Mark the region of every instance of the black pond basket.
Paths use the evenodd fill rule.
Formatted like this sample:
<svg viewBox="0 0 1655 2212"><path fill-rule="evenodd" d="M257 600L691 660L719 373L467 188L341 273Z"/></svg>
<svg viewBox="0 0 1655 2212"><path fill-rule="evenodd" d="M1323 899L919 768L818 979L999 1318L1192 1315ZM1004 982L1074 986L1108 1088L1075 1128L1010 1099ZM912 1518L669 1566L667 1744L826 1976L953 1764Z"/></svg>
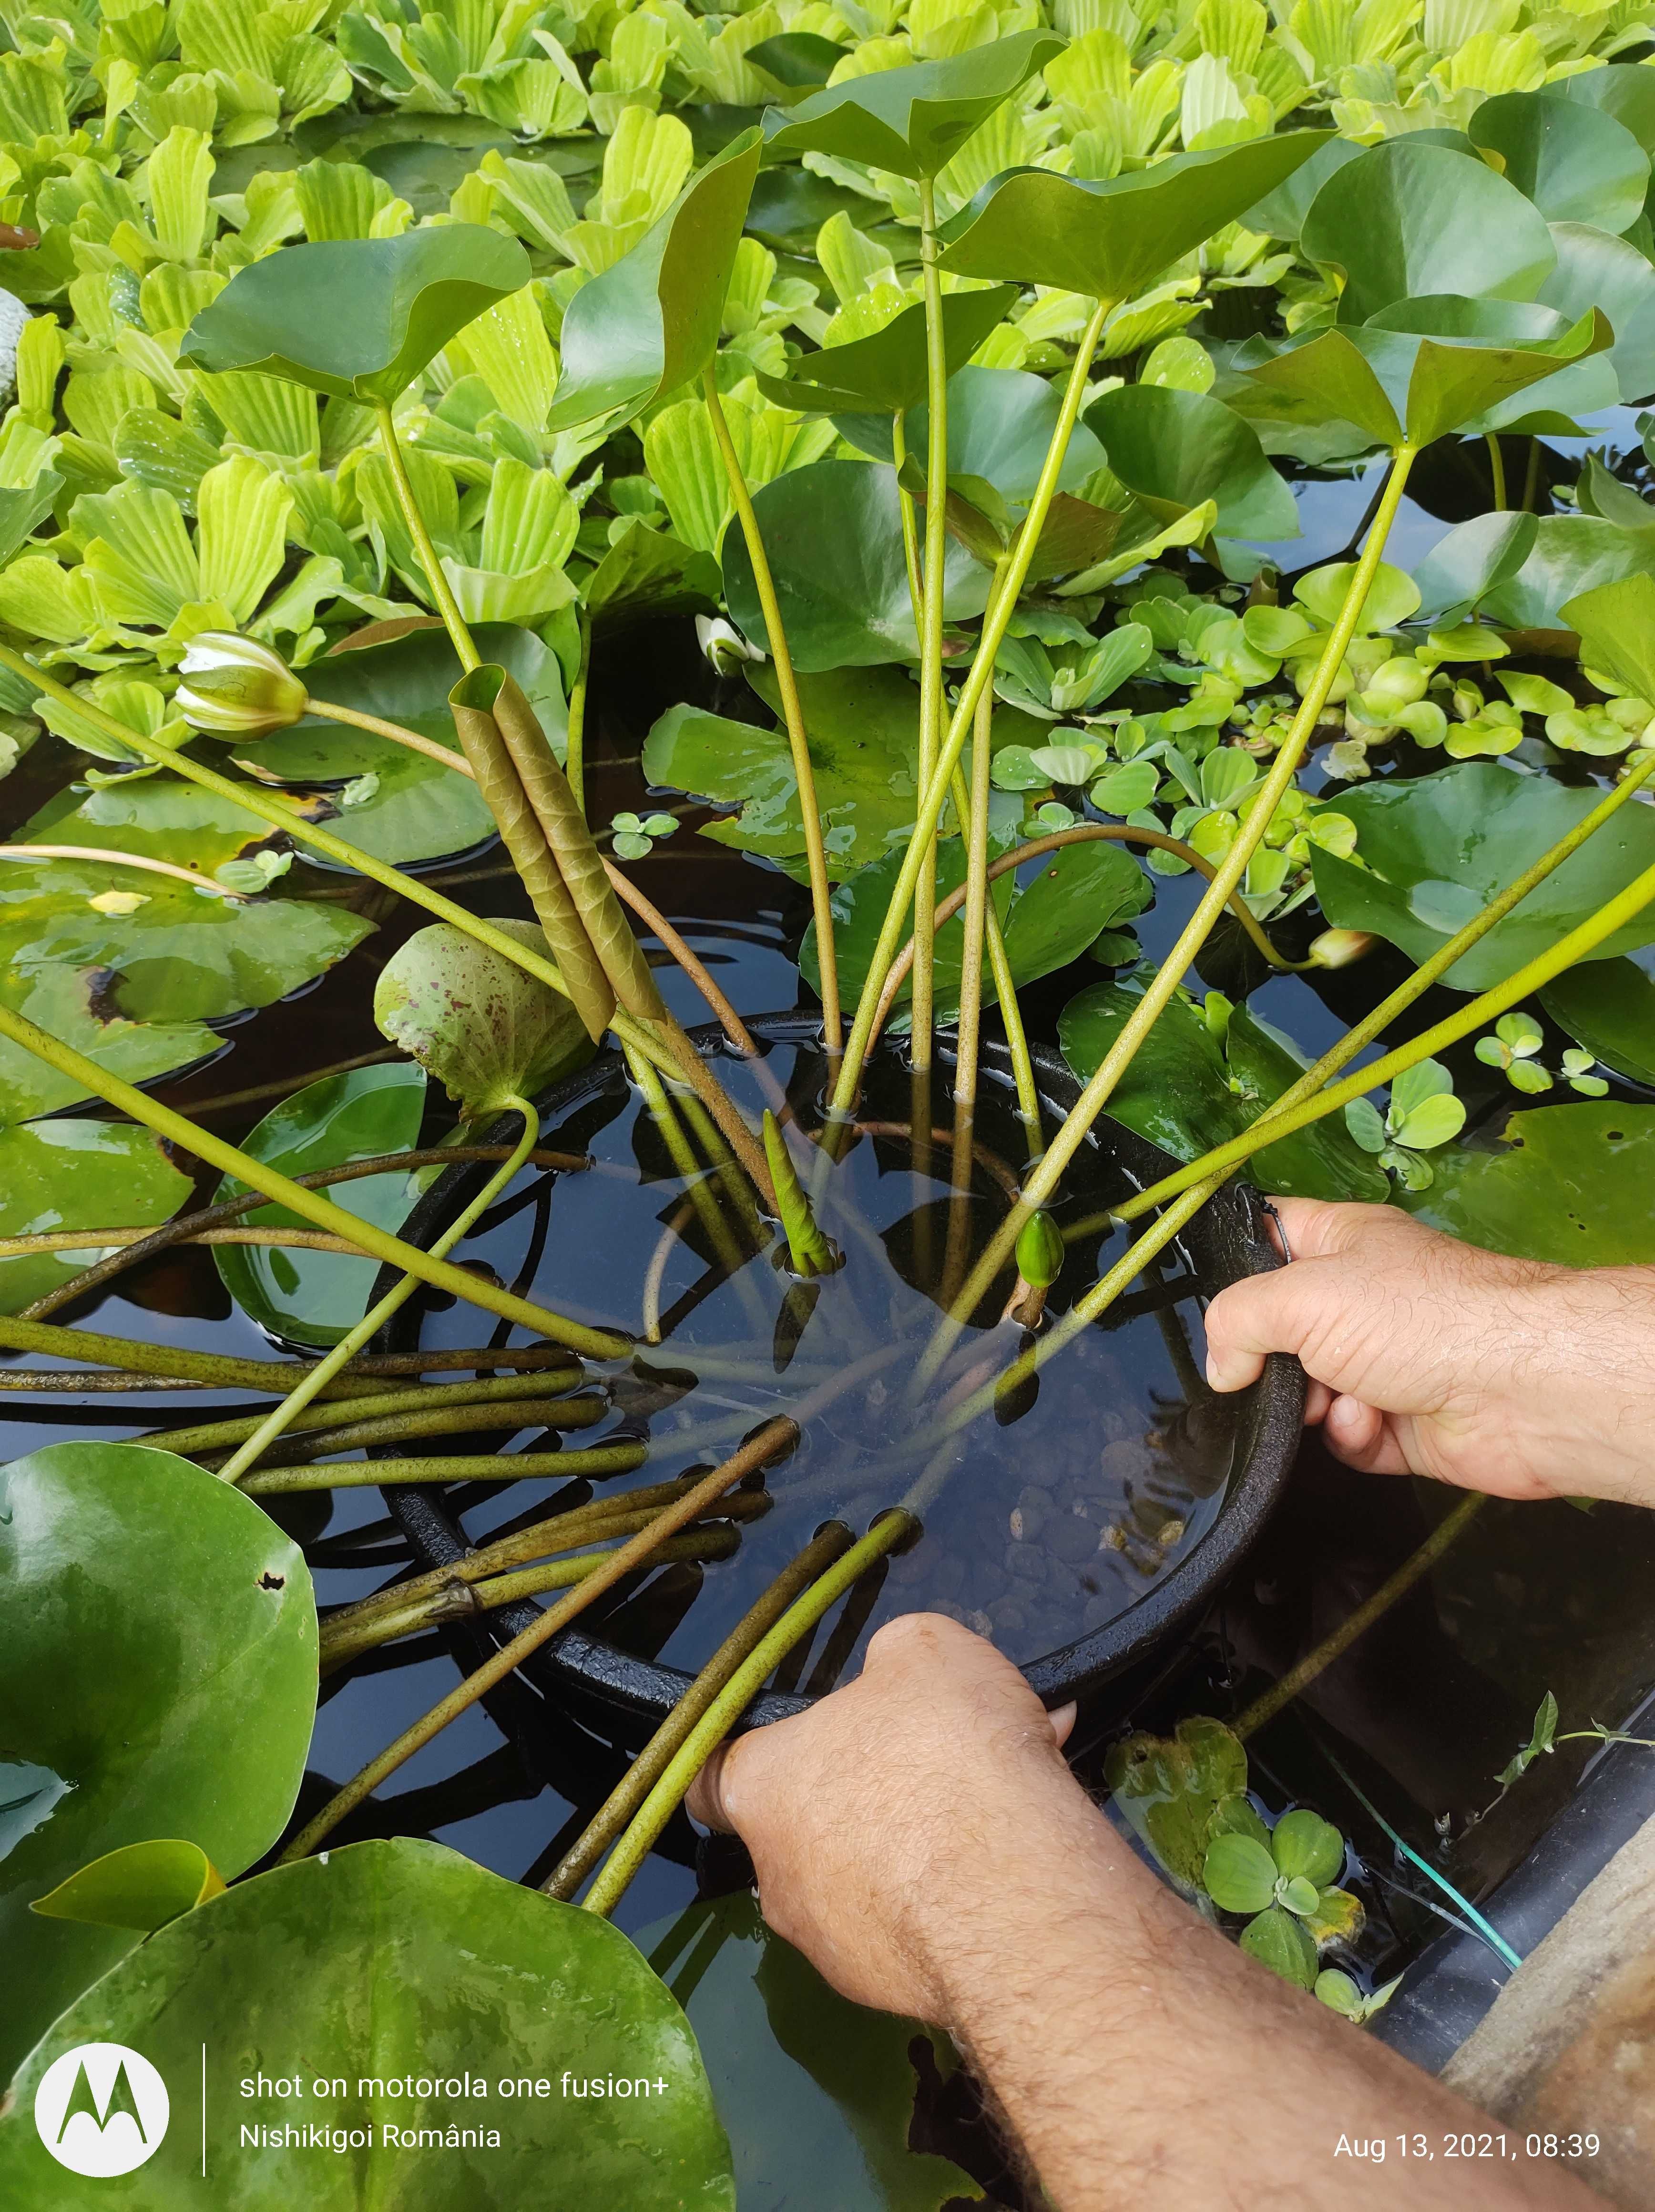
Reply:
<svg viewBox="0 0 1655 2212"><path fill-rule="evenodd" d="M1218 1516L1189 1555L1136 1605L1108 1624L1025 1665L1024 1674L1050 1708L1076 1698L1145 1659L1211 1600L1256 1540L1286 1485L1300 1443L1306 1382L1297 1359L1275 1354L1239 1407L1231 1474ZM518 1671L538 1698L617 1742L640 1742L669 1712L691 1679L683 1672L628 1653L575 1622L532 1654ZM1258 1194L1246 1185L1230 1183L1190 1221L1176 1246L1194 1279L1207 1291L1283 1263ZM464 1558L470 1547L439 1492L409 1485L386 1488L386 1501L421 1566L435 1569ZM488 1163L466 1163L447 1169L417 1205L402 1232L408 1242L427 1248L487 1180ZM607 1051L537 1100L545 1132L608 1090L630 1088L621 1055ZM1148 1188L1177 1164L1160 1146L1112 1124L1110 1150L1124 1173L1137 1188ZM1033 1054L1044 1104L1058 1119L1074 1105L1081 1087L1055 1049L1036 1046ZM465 1637L486 1651L533 1625L540 1608L527 1601L496 1610ZM819 1045L819 1024L809 1016L759 1017L747 1026L767 1044ZM425 1302L416 1295L396 1316L374 1349L403 1353L418 1349ZM754 1727L801 1712L811 1700L791 1693L766 1692L753 1703L741 1725ZM712 1060L731 1050L722 1031L712 1024L690 1033L702 1054ZM986 1042L982 1053L985 1073L1009 1079L1006 1048ZM506 1117L480 1141L511 1144L519 1133L517 1116ZM386 1268L374 1286L376 1299L397 1279Z"/></svg>

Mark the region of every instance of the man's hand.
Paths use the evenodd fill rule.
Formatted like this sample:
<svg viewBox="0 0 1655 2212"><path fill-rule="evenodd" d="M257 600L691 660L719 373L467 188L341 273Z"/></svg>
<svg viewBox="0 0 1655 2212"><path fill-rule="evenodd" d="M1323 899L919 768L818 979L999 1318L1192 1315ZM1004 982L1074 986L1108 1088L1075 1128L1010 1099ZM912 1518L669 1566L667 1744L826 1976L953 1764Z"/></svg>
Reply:
<svg viewBox="0 0 1655 2212"><path fill-rule="evenodd" d="M1348 1464L1367 1472L1413 1473L1518 1499L1574 1493L1655 1504L1655 1269L1632 1267L1585 1271L1512 1260L1463 1244L1390 1207L1282 1200L1278 1206L1292 1263L1229 1286L1213 1300L1206 1315L1209 1381L1222 1391L1256 1380L1268 1352L1296 1353L1312 1378L1306 1419L1322 1423L1330 1448Z"/></svg>
<svg viewBox="0 0 1655 2212"><path fill-rule="evenodd" d="M766 1917L852 2001L940 2023L949 2021L952 1953L1028 1846L1013 1834L1017 1824L1058 1815L1089 1826L1092 1809L1060 1754L1074 1708L1050 1717L1016 1668L991 1644L944 1616L912 1614L885 1626L870 1639L861 1675L808 1713L745 1735L723 1748L697 1780L688 1809L707 1825L738 1831L752 1851Z"/></svg>

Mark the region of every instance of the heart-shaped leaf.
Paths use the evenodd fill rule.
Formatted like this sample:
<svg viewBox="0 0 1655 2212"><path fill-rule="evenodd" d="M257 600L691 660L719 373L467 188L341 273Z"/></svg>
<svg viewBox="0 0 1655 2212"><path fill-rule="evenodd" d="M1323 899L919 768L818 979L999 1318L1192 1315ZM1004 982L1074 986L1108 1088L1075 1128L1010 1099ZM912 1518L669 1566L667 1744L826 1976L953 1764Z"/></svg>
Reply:
<svg viewBox="0 0 1655 2212"><path fill-rule="evenodd" d="M172 1162L161 1141L146 1128L105 1121L57 1118L0 1129L0 1236L21 1236L45 1228L66 1230L155 1226L175 1212L189 1196L191 1181ZM0 1259L0 1311L14 1312L56 1289L100 1256L96 1243L88 1249Z"/></svg>
<svg viewBox="0 0 1655 2212"><path fill-rule="evenodd" d="M364 1842L264 1873L173 1922L73 2006L28 2057L0 2132L0 2194L20 2212L79 2212L109 2202L107 2180L81 2180L51 2158L33 2122L36 2086L59 2053L87 2042L122 2042L142 2051L172 2087L173 2124L144 2171L142 2203L214 2205L217 2212L282 2212L299 2200L316 2212L355 2212L366 2203L615 2204L633 2212L734 2212L729 2152L691 2032L678 2005L626 1936L600 1917L548 1899L430 1841ZM345 2157L276 2142L249 2155L239 2130L249 2123L354 2137ZM300 2079L297 2093L243 2099L241 2081ZM203 2120L209 2182L200 2179ZM205 2114L197 2107L205 2048Z"/></svg>
<svg viewBox="0 0 1655 2212"><path fill-rule="evenodd" d="M1341 167L1325 182L1304 221L1299 244L1305 257L1340 279L1339 320L1362 324L1384 307L1431 293L1528 301L1554 265L1556 257L1544 216L1524 193L1481 161L1438 146L1416 144L1410 137L1390 140Z"/></svg>
<svg viewBox="0 0 1655 2212"><path fill-rule="evenodd" d="M1537 519L1531 514L1513 510L1480 515L1447 532L1412 574L1420 598L1419 612L1423 618L1449 627L1473 611L1487 594L1520 570L1536 542Z"/></svg>
<svg viewBox="0 0 1655 2212"><path fill-rule="evenodd" d="M1434 1156L1434 1182L1423 1193L1397 1194L1409 1211L1469 1243L1519 1257L1579 1267L1648 1265L1655 1253L1655 1107L1601 1100L1546 1107L1514 1113L1503 1131L1504 1144L1495 1152L1455 1148Z"/></svg>
<svg viewBox="0 0 1655 2212"><path fill-rule="evenodd" d="M1650 952L1646 949L1631 957L1588 962L1564 972L1540 994L1544 1012L1573 1039L1616 1074L1655 1088L1655 983Z"/></svg>
<svg viewBox="0 0 1655 2212"><path fill-rule="evenodd" d="M1548 777L1515 775L1493 762L1469 761L1425 778L1379 780L1342 794L1338 810L1355 822L1361 867L1317 846L1312 860L1318 896L1330 924L1372 931L1399 946L1416 963L1423 961L1599 802L1595 787L1568 787ZM1504 980L1568 933L1655 860L1655 820L1646 807L1624 807L1454 964L1444 981L1457 991L1482 991ZM1646 911L1605 942L1597 957L1609 957L1655 939L1655 915Z"/></svg>
<svg viewBox="0 0 1655 2212"><path fill-rule="evenodd" d="M1556 97L1549 92L1511 92L1484 100L1466 125L1472 144L1500 157L1503 178L1531 199L1548 222L1587 224L1613 234L1624 232L1642 210L1650 184L1650 161L1634 136L1609 112L1577 100Z"/></svg>
<svg viewBox="0 0 1655 2212"><path fill-rule="evenodd" d="M425 1073L416 1066L394 1063L359 1069L308 1085L271 1110L240 1143L248 1156L292 1176L409 1149L417 1141L425 1102ZM361 1318L380 1263L370 1258L279 1247L215 1247L214 1257L225 1287L249 1317L279 1338L305 1346L330 1347ZM389 1231L399 1230L425 1182L434 1170L376 1174L339 1184L330 1194L343 1210ZM253 1225L297 1226L300 1218L276 1206L264 1206L245 1217ZM248 1187L227 1174L215 1194L220 1200L242 1194Z"/></svg>
<svg viewBox="0 0 1655 2212"><path fill-rule="evenodd" d="M724 304L760 159L761 136L755 129L740 133L695 175L634 247L578 291L565 314L561 337L563 383L548 418L549 429L559 431L606 414L627 422L658 398L700 377L717 350Z"/></svg>
<svg viewBox="0 0 1655 2212"><path fill-rule="evenodd" d="M1022 31L942 59L854 76L783 110L767 110L763 122L767 156L816 151L917 179L936 176L1003 101L1064 48L1064 40L1047 30Z"/></svg>
<svg viewBox="0 0 1655 2212"><path fill-rule="evenodd" d="M51 1446L0 1468L0 1679L6 1686L0 1747L0 1911L10 1993L0 2034L0 2075L6 2075L64 2006L131 1948L131 1936L33 1914L27 1907L106 1852L182 1832L228 1875L239 1874L275 1841L292 1809L310 1741L317 1689L317 1622L310 1580L301 1553L249 1498L167 1452L126 1443L77 1442Z"/></svg>
<svg viewBox="0 0 1655 2212"><path fill-rule="evenodd" d="M1031 501L1058 419L1061 395L1046 380L1027 371L1000 369L972 363L950 378L947 395L949 475L970 495L975 484L987 484L1011 509L1021 510ZM1083 425L1076 426L1058 477L1059 494L1076 492L1105 460L1102 447ZM912 465L925 453L929 430L929 407L919 404L908 418L908 445ZM862 424L840 424L849 435L860 432ZM882 451L870 444L881 459L890 458L888 441Z"/></svg>
<svg viewBox="0 0 1655 2212"><path fill-rule="evenodd" d="M1084 420L1105 447L1112 472L1163 521L1173 521L1210 497L1217 507L1216 532L1221 536L1274 541L1298 536L1297 509L1290 489L1265 458L1256 430L1228 406L1206 394L1139 383L1105 394L1087 410Z"/></svg>
<svg viewBox="0 0 1655 2212"><path fill-rule="evenodd" d="M572 1003L452 925L434 923L409 939L382 969L373 1001L376 1025L440 1082L469 1121L500 1114L513 1095L531 1097L590 1059L596 1048ZM527 921L500 917L493 926L544 957L547 949L543 933Z"/></svg>
<svg viewBox="0 0 1655 2212"><path fill-rule="evenodd" d="M853 414L869 410L894 414L918 407L927 390L927 343L924 302L917 301L873 336L848 343L823 348L803 359L787 378L759 374L759 386L775 404L808 413ZM1012 286L947 294L942 303L944 349L952 377L1002 320L1017 295Z"/></svg>
<svg viewBox="0 0 1655 2212"><path fill-rule="evenodd" d="M147 1934L225 1890L223 1877L198 1844L172 1838L124 1845L89 1863L31 1905L30 1910L42 1917Z"/></svg>
<svg viewBox="0 0 1655 2212"><path fill-rule="evenodd" d="M1113 303L1136 297L1169 266L1280 184L1325 141L1325 133L1301 131L1207 151L1171 156L1150 167L1101 183L1088 183L1039 169L1015 170L988 184L945 228L944 267L962 275L1045 285Z"/></svg>
<svg viewBox="0 0 1655 2212"><path fill-rule="evenodd" d="M1573 321L1591 308L1600 309L1613 328L1613 341L1608 351L1624 401L1640 400L1655 389L1655 269L1631 242L1588 225L1559 222L1551 226L1557 264L1536 292L1535 298Z"/></svg>
<svg viewBox="0 0 1655 2212"><path fill-rule="evenodd" d="M387 404L409 386L452 337L500 299L519 289L530 274L527 255L517 241L482 226L458 223L414 228L396 238L346 240L288 246L244 268L192 323L181 347L185 357L211 371L245 370L273 375L335 397Z"/></svg>
<svg viewBox="0 0 1655 2212"><path fill-rule="evenodd" d="M1563 607L1602 586L1640 574L1655 574L1655 532L1646 530L1630 531L1616 523L1584 514L1540 516L1533 544L1520 569L1488 591L1481 611L1483 619L1513 629L1566 628Z"/></svg>
<svg viewBox="0 0 1655 2212"><path fill-rule="evenodd" d="M833 459L787 472L756 492L754 503L795 666L803 673L918 659L919 653L903 546L895 471L856 461ZM752 568L741 532L731 526L723 544L726 597L731 616L749 638L762 641L766 631ZM944 614L949 620L966 619L984 611L990 572L951 541L944 580Z"/></svg>

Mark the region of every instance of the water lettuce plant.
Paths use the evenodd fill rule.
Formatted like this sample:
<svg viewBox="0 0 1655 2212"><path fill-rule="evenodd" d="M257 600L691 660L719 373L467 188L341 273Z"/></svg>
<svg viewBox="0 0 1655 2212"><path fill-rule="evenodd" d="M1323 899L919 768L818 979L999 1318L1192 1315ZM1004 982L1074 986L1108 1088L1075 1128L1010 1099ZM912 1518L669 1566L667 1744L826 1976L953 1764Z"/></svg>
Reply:
<svg viewBox="0 0 1655 2212"><path fill-rule="evenodd" d="M17 21L0 68L0 218L38 240L0 252L0 282L27 305L0 436L0 775L33 756L28 810L0 854L0 1345L145 1378L264 1391L268 1413L220 1413L150 1447L68 1443L11 1464L6 1530L70 1514L106 1615L0 1613L0 1759L18 1769L0 1861L27 1986L15 2016L21 2097L58 2050L95 2035L257 2042L266 1961L285 1942L317 1954L315 2057L348 2059L330 1992L367 1971L406 1984L397 2047L422 2057L460 2000L540 2050L548 2019L485 1955L560 1993L557 2033L599 2039L624 2002L676 2090L658 2135L587 2142L550 2115L516 2147L573 2190L644 2203L731 2202L731 2160L677 2002L607 1917L717 1742L842 1600L840 1640L961 1459L973 1421L1015 1419L1039 1380L1241 1168L1278 1191L1396 1202L1510 1252L1647 1260L1655 1224L1628 1201L1651 1109L1607 1088L1654 1082L1655 523L1634 467L1592 455L1565 488L1554 441L1655 391L1654 110L1640 7L1576 16L1425 5L1270 17L1261 5L806 8L346 8L291 20L186 4ZM324 1844L384 1781L639 1568L730 1556L809 1425L863 1370L818 1351L847 1291L845 1159L867 1137L950 1164L945 1224L906 1255L935 1310L893 1397L890 1497L864 1531L829 1522L754 1602L536 1896L422 1843ZM318 1680L317 1622L302 1558L260 1504L318 1487L630 1474L646 1457L636 1428L555 1452L433 1449L469 1431L575 1432L661 1384L664 1270L681 1244L773 1327L773 1398L724 1400L716 1465L564 1506L439 1578L371 1595L322 1625L323 1672L447 1621L513 1612L455 1689L287 1834L280 1864L241 1880L288 1823ZM593 695L647 622L694 618L720 689L660 714L642 748L649 787L724 810L696 833L792 875L809 894L797 970L820 1004L824 1110L751 1112L662 987L647 937L765 1087L761 1042L631 873L677 825L664 807L588 814ZM1360 1977L1343 1835L1306 1808L1264 1820L1237 1733L1200 1718L1117 1749L1116 1800L1173 1875L1270 1967L1357 2021L1383 2001ZM603 1050L676 1182L634 1331L561 1313L456 1253L532 1160L581 1173L536 1102ZM219 1048L218 1030L345 963L400 902L422 924L379 969L372 1011L395 1058L324 1072L231 1145L152 1089ZM244 1316L313 1358L251 1362L65 1328L52 1313L196 1237ZM1377 1002L1315 1059L1247 999L1258 981L1373 960ZM472 1347L460 1382L367 1347L416 1293L452 1298L534 1339ZM1001 1164L993 1217L968 1203L988 1024L1003 1036L1027 1160ZM1101 1217L1078 1218L1068 1181L1112 1121L1162 1146L1167 1173ZM270 1705L257 1778L161 1648L155 1609L196 1656ZM1362 527L1294 574L1303 478L1370 471ZM1501 1148L1458 1143L1479 1066L1506 1088L1580 1094L1513 1117ZM494 841L531 921L448 896ZM437 1236L397 1233L445 1163L475 1176ZM1421 484L1452 465L1458 524L1415 558ZM902 1054L908 1119L864 1120L876 1054ZM48 2187L15 2117L0 2122L0 2172L42 2204ZM1055 1117L1030 1042L1054 1035L1080 1090ZM405 2185L391 2155L328 2181L342 2204ZM165 1587L105 1571L136 1540L168 1548ZM67 1741L45 1691L69 1668L85 1725ZM1136 932L1158 896L1180 917L1156 960ZM45 1541L17 1571L65 1584L71 1554ZM1054 1020L1040 984L1092 957ZM1563 1179L1591 1218L1559 1246ZM220 1178L189 1214L186 1158Z"/></svg>

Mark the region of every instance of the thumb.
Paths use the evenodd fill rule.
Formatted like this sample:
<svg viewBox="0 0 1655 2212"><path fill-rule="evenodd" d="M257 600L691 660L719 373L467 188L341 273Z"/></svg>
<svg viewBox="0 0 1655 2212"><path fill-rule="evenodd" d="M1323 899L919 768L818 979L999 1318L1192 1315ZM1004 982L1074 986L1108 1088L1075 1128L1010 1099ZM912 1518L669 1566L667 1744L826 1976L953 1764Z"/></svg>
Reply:
<svg viewBox="0 0 1655 2212"><path fill-rule="evenodd" d="M1211 1301L1206 1311L1207 1376L1210 1388L1222 1392L1237 1390L1258 1380L1269 1352L1300 1353L1335 1288L1325 1275L1325 1262L1296 1261L1284 1267L1251 1276L1225 1288Z"/></svg>

